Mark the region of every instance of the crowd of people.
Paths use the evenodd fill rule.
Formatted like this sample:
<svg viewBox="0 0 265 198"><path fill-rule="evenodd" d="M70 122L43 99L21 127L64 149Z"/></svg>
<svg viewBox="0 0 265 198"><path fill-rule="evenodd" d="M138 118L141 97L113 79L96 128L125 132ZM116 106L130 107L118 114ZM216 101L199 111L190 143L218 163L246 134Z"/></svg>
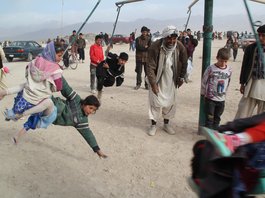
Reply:
<svg viewBox="0 0 265 198"><path fill-rule="evenodd" d="M96 139L88 125L88 116L95 113L102 103L102 93L103 87L120 86L124 83L125 65L130 57L125 51L117 54L111 52L111 46L106 40L107 36L101 33L95 36L94 43L89 47L90 69L90 88L91 94L83 99L74 91L63 76L63 71L58 64L63 58L63 53L68 47L64 39L58 38L54 41L49 41L41 54L29 63L26 68L25 83L11 88L0 88L0 100L7 95L16 94L13 107L5 111L5 117L7 121L11 120L16 121L22 117L28 116L28 120L24 123L23 128L14 135L13 140L16 145L22 136L30 130L34 130L38 128L47 128L50 124L75 127L97 155L103 158L107 157L98 146ZM187 73L188 66L193 60L193 54L200 39L201 32L197 32L195 37L190 28L180 33L175 26L170 25L164 28L159 39L152 41L149 27L143 26L140 35L136 37L136 31L130 34L129 50L135 51L135 63L136 83L134 90L139 90L143 82L145 88L148 92L148 116L150 120L150 126L147 132L148 136L154 136L157 131L157 125L162 111L163 123L163 130L173 136L176 132L170 123L177 111L176 98L179 90L190 77ZM264 117L265 105L264 78L265 80L263 49L265 45L265 24L257 29L258 34L262 47L261 55L256 42L248 46L245 51L242 64L240 79L242 98L238 106L238 110L235 119L251 117L254 113L263 115L252 119L254 124L246 126L238 134L230 135L218 135L229 142L228 146L233 152L237 147L250 143L261 142L265 140L265 121ZM233 61L237 59L238 41L238 32L228 36L225 46L217 51L216 62L208 66L203 75L201 86L201 91L205 104L205 127L215 130L224 131L224 126L219 126L225 107L225 100L232 73L231 67L228 63L233 49ZM83 63L85 59L85 49L87 45L82 33L77 34L75 29L69 39L70 53L74 55ZM60 92L65 99L53 96L53 92ZM103 53L103 40L108 49ZM5 58L0 55L0 63ZM0 64L1 70L4 65ZM144 78L141 77L144 72ZM230 127L229 129L237 130Z"/></svg>

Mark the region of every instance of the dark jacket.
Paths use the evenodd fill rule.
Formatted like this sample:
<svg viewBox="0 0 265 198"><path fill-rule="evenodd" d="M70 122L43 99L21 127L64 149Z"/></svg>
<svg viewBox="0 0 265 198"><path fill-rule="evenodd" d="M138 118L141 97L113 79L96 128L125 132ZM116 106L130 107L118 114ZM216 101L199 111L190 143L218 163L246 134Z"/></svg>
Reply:
<svg viewBox="0 0 265 198"><path fill-rule="evenodd" d="M145 37L141 35L142 36L137 37L135 41L136 55L136 61L143 62L141 63L146 63L147 61L148 48L150 47L151 43L150 35ZM147 48L144 46L148 46Z"/></svg>
<svg viewBox="0 0 265 198"><path fill-rule="evenodd" d="M152 85L156 83L157 83L156 76L157 78L159 61L160 52L163 40L164 39L160 39L160 40L155 41L150 47L148 51L147 71L147 73L149 83ZM180 79L180 78L184 78L186 73L187 67L187 59L188 61L187 53L186 49L180 41L177 41L177 46L175 50L175 51L177 55L175 62L178 64L172 66L173 72L173 78L176 88Z"/></svg>
<svg viewBox="0 0 265 198"><path fill-rule="evenodd" d="M107 56L106 60L102 61L98 66L96 70L97 79L98 78L103 78L105 83L104 82L104 86L109 87L107 86L112 86L115 82L116 80L116 86L120 86L123 83L124 79L124 75L125 69L124 65L119 65L118 62L118 55L109 52ZM106 63L109 65L109 69L103 68L104 63Z"/></svg>
<svg viewBox="0 0 265 198"><path fill-rule="evenodd" d="M86 43L85 39L81 38L78 38L76 42L78 47L79 48L80 48L84 49L86 47Z"/></svg>
<svg viewBox="0 0 265 198"><path fill-rule="evenodd" d="M232 131L238 133L243 132L245 129L253 127L263 122L265 122L265 112L260 114L252 116L253 117L237 119L233 121L229 122L224 125L220 125L218 129L218 131L222 132L227 131Z"/></svg>
<svg viewBox="0 0 265 198"><path fill-rule="evenodd" d="M77 35L71 35L69 38L69 44L76 46L77 46L77 39L78 39Z"/></svg>
<svg viewBox="0 0 265 198"><path fill-rule="evenodd" d="M59 97L52 97L52 100L54 104L57 108L57 119L52 123L56 125L67 126L72 126L76 128L77 130L83 137L93 150L95 152L99 150L100 150L98 146L97 142L92 132L89 127L88 123L88 119L87 117L81 108L81 99L79 95L68 85L67 81L63 78L63 89L61 90L61 94L67 99L65 100L64 100Z"/></svg>
<svg viewBox="0 0 265 198"><path fill-rule="evenodd" d="M257 44L255 43L248 45L247 48L245 50L242 64L241 68L240 79L240 84L242 85L246 85L250 78L251 78L253 66L254 65L255 55L254 55L257 48Z"/></svg>

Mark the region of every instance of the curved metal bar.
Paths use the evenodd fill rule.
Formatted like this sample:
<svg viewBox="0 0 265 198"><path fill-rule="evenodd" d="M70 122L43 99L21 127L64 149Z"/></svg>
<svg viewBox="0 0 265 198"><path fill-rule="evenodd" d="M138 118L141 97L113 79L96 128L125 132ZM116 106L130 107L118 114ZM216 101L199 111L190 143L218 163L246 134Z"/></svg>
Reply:
<svg viewBox="0 0 265 198"><path fill-rule="evenodd" d="M261 58L264 69L265 71L265 60L262 46L258 36L257 32L254 27L256 25L253 22L252 16L251 15L250 10L247 4L246 0L243 0L245 5L246 10L248 15L249 21L250 21L252 30L255 36L256 41L257 45L260 58Z"/></svg>

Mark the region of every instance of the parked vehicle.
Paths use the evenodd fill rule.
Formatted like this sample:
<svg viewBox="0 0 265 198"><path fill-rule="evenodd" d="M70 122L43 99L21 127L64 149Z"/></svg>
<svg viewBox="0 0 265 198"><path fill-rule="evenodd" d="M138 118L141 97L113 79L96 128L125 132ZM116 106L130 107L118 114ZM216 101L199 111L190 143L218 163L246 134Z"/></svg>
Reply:
<svg viewBox="0 0 265 198"><path fill-rule="evenodd" d="M24 59L28 61L30 61L34 58L40 53L41 53L43 49L44 48L35 41L13 41L10 45L3 48L4 51L7 59L10 62L12 62L14 58L19 58Z"/></svg>
<svg viewBox="0 0 265 198"><path fill-rule="evenodd" d="M124 43L128 44L130 41L129 42L129 38L130 37L119 34L115 34L117 35L113 35L112 39L112 43L114 44L119 43L120 44Z"/></svg>
<svg viewBox="0 0 265 198"><path fill-rule="evenodd" d="M253 43L256 42L255 35L251 34L247 35L243 35L240 40L240 45L242 48L244 52L245 49L248 45Z"/></svg>

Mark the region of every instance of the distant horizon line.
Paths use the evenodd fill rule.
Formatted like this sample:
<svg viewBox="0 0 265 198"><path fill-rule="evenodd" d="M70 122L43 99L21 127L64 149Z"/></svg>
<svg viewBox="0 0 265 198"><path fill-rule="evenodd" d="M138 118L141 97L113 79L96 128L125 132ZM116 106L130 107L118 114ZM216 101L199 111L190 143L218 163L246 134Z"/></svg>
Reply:
<svg viewBox="0 0 265 198"><path fill-rule="evenodd" d="M175 20L186 19L189 17L187 16L183 16L179 17L175 17L164 19L159 19L147 17L145 18L139 18L132 20L127 20L119 19L118 23L119 22L135 22L143 20L149 20L162 21ZM10 26L6 28L5 29L21 27L34 26L39 26L37 25L41 23L33 23L33 24L26 25L28 24L22 25L18 25ZM242 16L242 15L246 16L247 15L242 13L240 14L234 14L224 15L214 16L213 18L237 16ZM114 23L114 19L113 21L95 21L97 20L88 22L88 24L91 23ZM65 23L63 27L66 26L70 26L76 24L83 23L83 21L79 21L81 22L75 22ZM48 21L44 21L43 24L48 23L54 22L61 23L60 20L50 20ZM195 15L191 15L191 18L201 17L205 16L201 14L197 14ZM265 18L265 13L263 14L254 14L253 16L257 17L262 16Z"/></svg>

